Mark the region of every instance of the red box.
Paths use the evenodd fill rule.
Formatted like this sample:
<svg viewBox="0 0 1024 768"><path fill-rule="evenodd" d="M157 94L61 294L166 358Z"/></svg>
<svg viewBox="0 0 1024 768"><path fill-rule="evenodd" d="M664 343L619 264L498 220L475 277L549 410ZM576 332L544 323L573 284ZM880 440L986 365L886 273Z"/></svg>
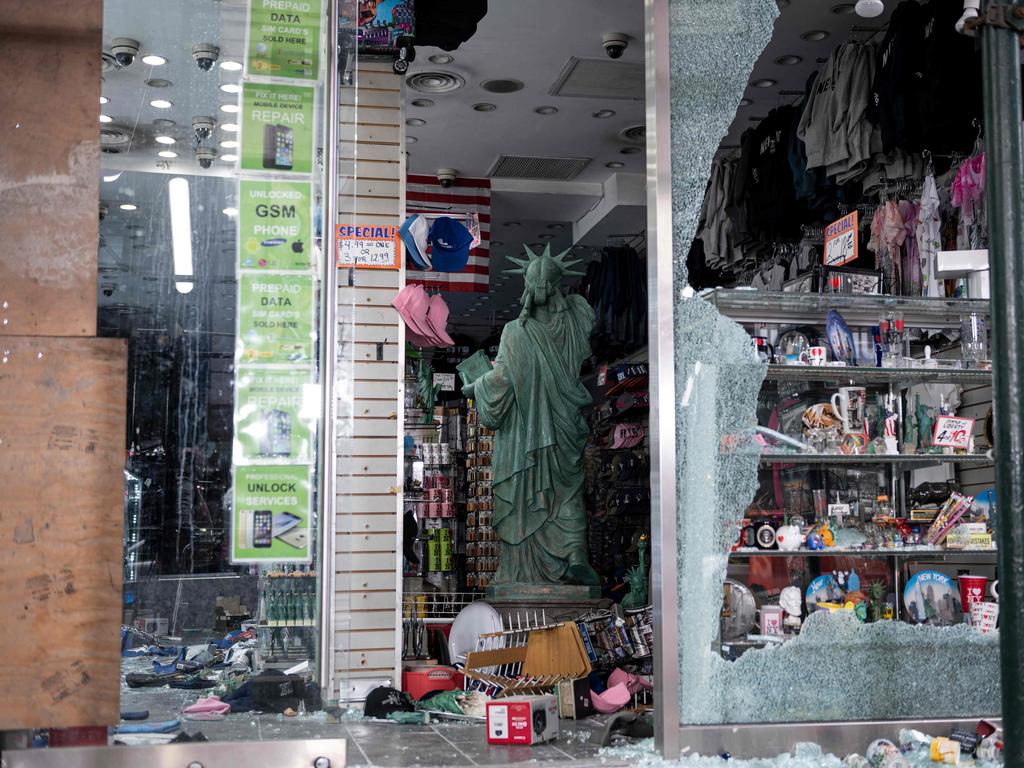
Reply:
<svg viewBox="0 0 1024 768"><path fill-rule="evenodd" d="M510 697L487 702L487 743L492 744L506 744L531 745L554 739L559 734L559 720L557 699L552 694Z"/></svg>
<svg viewBox="0 0 1024 768"><path fill-rule="evenodd" d="M464 676L453 668L444 666L437 666L402 672L402 690L408 693L414 700L418 700L428 693L434 691L445 691L462 689Z"/></svg>

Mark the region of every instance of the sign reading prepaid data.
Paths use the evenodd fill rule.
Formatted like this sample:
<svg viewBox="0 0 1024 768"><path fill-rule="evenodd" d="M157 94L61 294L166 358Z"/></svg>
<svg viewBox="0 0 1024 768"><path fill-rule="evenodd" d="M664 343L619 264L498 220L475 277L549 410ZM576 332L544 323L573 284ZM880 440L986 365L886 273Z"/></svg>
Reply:
<svg viewBox="0 0 1024 768"><path fill-rule="evenodd" d="M251 76L314 80L318 79L319 69L320 39L322 13L320 0L250 0L247 34L246 74Z"/></svg>
<svg viewBox="0 0 1024 768"><path fill-rule="evenodd" d="M313 358L313 280L311 276L243 273L239 275L238 330L237 343L239 363L244 364L309 364Z"/></svg>
<svg viewBox="0 0 1024 768"><path fill-rule="evenodd" d="M311 269L312 233L312 206L311 185L305 181L241 180L239 184L239 239L239 267L243 269L298 270L307 271Z"/></svg>
<svg viewBox="0 0 1024 768"><path fill-rule="evenodd" d="M311 382L310 370L285 370L240 366L236 368L234 451L234 462L238 464L255 461L284 460L295 462L309 461L312 457L315 416L318 401L316 387Z"/></svg>
<svg viewBox="0 0 1024 768"><path fill-rule="evenodd" d="M241 141L240 170L269 171L308 174L312 173L314 141L314 87L247 82L242 85Z"/></svg>
<svg viewBox="0 0 1024 768"><path fill-rule="evenodd" d="M233 501L231 562L235 563L268 561L281 562L309 562L311 557L310 506L310 470L308 466L271 465L267 466L238 466L234 468L232 492Z"/></svg>

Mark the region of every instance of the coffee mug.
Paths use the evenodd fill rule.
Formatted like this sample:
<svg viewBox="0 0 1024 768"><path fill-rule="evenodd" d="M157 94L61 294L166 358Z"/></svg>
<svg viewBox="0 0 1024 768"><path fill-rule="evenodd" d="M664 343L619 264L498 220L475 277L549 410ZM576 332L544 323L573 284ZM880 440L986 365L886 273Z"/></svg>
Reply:
<svg viewBox="0 0 1024 768"><path fill-rule="evenodd" d="M755 613L759 626L761 635L781 635L784 633L783 626L784 612L781 606L775 605L764 606Z"/></svg>
<svg viewBox="0 0 1024 768"><path fill-rule="evenodd" d="M800 528L795 525L786 525L778 528L776 535L776 540L779 550L792 551L799 549L804 542L805 538L800 532Z"/></svg>
<svg viewBox="0 0 1024 768"><path fill-rule="evenodd" d="M962 612L970 614L972 611L972 606L976 603L980 603L984 601L985 592L987 577L983 576L965 575L958 576L958 583L961 600Z"/></svg>
<svg viewBox="0 0 1024 768"><path fill-rule="evenodd" d="M831 404L842 425L842 433L847 434L865 434L865 422L866 388L851 386L839 388L839 391L832 395Z"/></svg>
<svg viewBox="0 0 1024 768"><path fill-rule="evenodd" d="M759 336L751 336L752 351L754 358L759 361L765 363L771 363L774 359L775 352L767 337Z"/></svg>
<svg viewBox="0 0 1024 768"><path fill-rule="evenodd" d="M999 604L991 602L981 602L977 603L973 603L971 609L971 625L984 634L994 631L996 628L999 612Z"/></svg>
<svg viewBox="0 0 1024 768"><path fill-rule="evenodd" d="M818 367L826 365L827 359L827 351L825 346L813 346L803 352L800 357L802 361L804 360L812 366Z"/></svg>

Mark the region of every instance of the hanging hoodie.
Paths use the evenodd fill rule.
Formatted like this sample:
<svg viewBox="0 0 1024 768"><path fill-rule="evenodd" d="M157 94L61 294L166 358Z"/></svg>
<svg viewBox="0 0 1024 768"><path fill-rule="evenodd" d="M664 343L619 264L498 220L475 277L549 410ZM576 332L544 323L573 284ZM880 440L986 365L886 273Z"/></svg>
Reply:
<svg viewBox="0 0 1024 768"><path fill-rule="evenodd" d="M924 181L918 214L916 233L922 280L922 296L938 297L944 294L943 286L936 276L936 256L941 247L941 231L940 202L934 178L930 173Z"/></svg>

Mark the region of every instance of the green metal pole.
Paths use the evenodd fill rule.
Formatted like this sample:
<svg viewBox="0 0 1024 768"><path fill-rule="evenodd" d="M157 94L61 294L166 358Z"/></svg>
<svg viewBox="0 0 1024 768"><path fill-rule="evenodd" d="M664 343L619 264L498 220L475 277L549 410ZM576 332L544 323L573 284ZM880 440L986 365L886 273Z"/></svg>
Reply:
<svg viewBox="0 0 1024 768"><path fill-rule="evenodd" d="M997 498L1002 704L1005 738L1005 765L1009 768L1024 768L1024 406L1024 240L1024 164L1022 156L1021 122L1022 118L1019 36L1011 29L988 26L981 31L983 53L985 122L988 134L986 164L990 267L996 493Z"/></svg>

